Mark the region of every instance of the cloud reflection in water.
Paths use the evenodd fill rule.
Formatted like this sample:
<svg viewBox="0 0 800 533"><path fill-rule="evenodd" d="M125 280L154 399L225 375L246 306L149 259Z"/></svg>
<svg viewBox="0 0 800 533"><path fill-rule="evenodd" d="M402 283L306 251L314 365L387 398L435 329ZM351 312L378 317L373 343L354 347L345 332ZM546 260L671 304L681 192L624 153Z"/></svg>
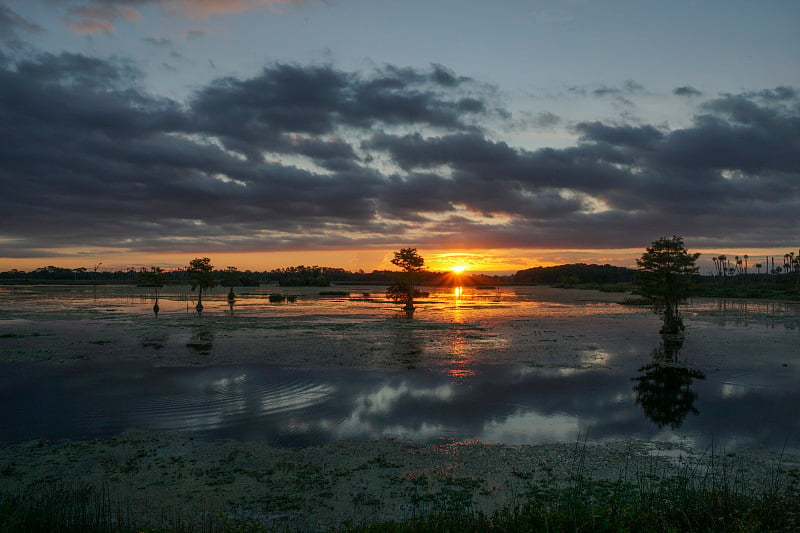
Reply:
<svg viewBox="0 0 800 533"><path fill-rule="evenodd" d="M770 448L797 447L800 423L793 411L800 401L794 373L758 365L708 372L707 378L690 384L696 396L692 405L698 412L675 427L654 424L637 404L632 380L651 354L642 354L638 361L601 368L541 368L517 365L471 365L472 374L454 381L449 363L440 369L388 370L326 369L307 370L254 365L186 368L152 368L133 364L56 366L0 365L0 440L7 442L43 437L53 440L111 435L129 428L178 430L209 438L261 439L280 445L305 445L345 439L371 439L388 436L427 441L443 439L512 443L571 441L588 433L590 441L612 438L675 439L707 446L712 438L720 446L744 442ZM737 385L732 395L732 376L746 375L753 386ZM702 358L694 354L695 364L701 369Z"/></svg>

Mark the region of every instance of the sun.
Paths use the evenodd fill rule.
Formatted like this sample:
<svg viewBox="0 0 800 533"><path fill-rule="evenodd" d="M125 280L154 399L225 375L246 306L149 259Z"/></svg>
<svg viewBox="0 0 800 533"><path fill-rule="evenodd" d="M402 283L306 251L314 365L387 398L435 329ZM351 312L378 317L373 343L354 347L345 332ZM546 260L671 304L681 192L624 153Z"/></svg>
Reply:
<svg viewBox="0 0 800 533"><path fill-rule="evenodd" d="M466 271L468 267L464 265L456 265L451 267L451 271L457 274L461 274L465 271Z"/></svg>

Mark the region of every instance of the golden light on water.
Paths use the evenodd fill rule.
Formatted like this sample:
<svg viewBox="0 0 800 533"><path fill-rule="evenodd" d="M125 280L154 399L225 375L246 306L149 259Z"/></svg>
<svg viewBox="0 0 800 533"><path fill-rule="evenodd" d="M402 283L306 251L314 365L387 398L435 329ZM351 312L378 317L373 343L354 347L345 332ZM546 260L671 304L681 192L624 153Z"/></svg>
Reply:
<svg viewBox="0 0 800 533"><path fill-rule="evenodd" d="M462 382L474 375L475 372L472 366L473 361L470 356L470 347L464 329L460 327L455 327L448 338L450 355L448 361L449 367L447 372L451 377L454 382ZM458 325L462 325L466 322L463 308L459 306L459 300L463 293L463 287L454 287L453 293L456 300L455 305L452 309L452 323Z"/></svg>

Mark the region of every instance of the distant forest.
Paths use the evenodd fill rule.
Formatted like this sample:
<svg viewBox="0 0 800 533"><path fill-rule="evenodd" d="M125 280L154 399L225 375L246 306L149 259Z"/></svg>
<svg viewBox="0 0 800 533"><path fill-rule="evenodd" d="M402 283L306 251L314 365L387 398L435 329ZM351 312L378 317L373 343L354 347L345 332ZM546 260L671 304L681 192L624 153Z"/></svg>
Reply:
<svg viewBox="0 0 800 533"><path fill-rule="evenodd" d="M457 276L451 272L426 271L419 273L418 284L431 286L444 285L483 286L522 285L549 285L562 287L599 288L605 290L631 290L636 283L637 269L615 266L577 263L554 266L530 268L505 276L464 273ZM762 289L788 290L794 295L800 288L800 262L795 254L787 254L783 265L767 268L761 264L748 265L747 261L726 261L724 257L714 258L717 271L709 275L696 275L694 279L694 294L731 296L733 291L741 296L765 296ZM264 285L297 286L320 286L352 284L387 285L396 280L398 272L382 270L352 272L341 268L300 265L266 271L239 271L231 268L214 270L219 286L253 286ZM115 271L81 268L72 269L48 266L28 272L17 270L0 272L0 283L7 284L21 283L86 284L142 284L142 273L149 270L131 268ZM163 272L166 285L191 284L191 273L183 268Z"/></svg>
<svg viewBox="0 0 800 533"><path fill-rule="evenodd" d="M577 263L546 267L537 267L519 271L510 277L513 284L543 284L552 285L556 284L571 285L590 283L610 284L623 283L631 283L635 281L636 270L624 267L615 266Z"/></svg>
<svg viewBox="0 0 800 533"><path fill-rule="evenodd" d="M635 269L606 265L569 264L549 267L538 267L519 271L515 274L503 276L464 273L459 278L459 284L478 286L522 284L554 284L571 285L591 283L603 284L629 283L634 281ZM266 271L236 271L238 279L237 285L250 286L277 284L283 286L327 286L331 284L389 284L397 277L397 272L385 270L351 272L341 268L300 265ZM17 270L0 272L0 281L5 282L134 283L141 282L141 274L148 270L141 268L110 271L81 268L70 269L52 266L47 266L28 272ZM423 285L453 285L455 275L450 272L425 271L419 274L419 283ZM164 272L168 284L190 284L190 273L181 268ZM226 286L230 271L221 269L214 272L220 285Z"/></svg>

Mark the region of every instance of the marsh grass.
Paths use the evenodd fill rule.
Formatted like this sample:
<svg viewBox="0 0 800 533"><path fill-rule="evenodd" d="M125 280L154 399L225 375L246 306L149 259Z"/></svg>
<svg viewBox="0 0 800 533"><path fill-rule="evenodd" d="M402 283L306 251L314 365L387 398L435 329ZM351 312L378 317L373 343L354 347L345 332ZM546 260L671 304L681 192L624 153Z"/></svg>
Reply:
<svg viewBox="0 0 800 533"><path fill-rule="evenodd" d="M778 465L770 478L757 487L748 479L743 468L737 469L721 457L712 454L706 467L700 461L684 465L675 472L637 471L632 482L623 471L617 480L593 479L585 469L585 453L580 452L582 446L576 446L577 453L573 459L574 473L566 486L558 487L554 483L544 482L533 486L521 504L489 514L479 511L433 512L423 517L405 521L367 524L347 530L361 532L558 532L567 531L601 533L612 532L709 532L743 533L800 531L800 469L785 471Z"/></svg>
<svg viewBox="0 0 800 533"><path fill-rule="evenodd" d="M67 485L60 483L35 485L20 495L0 494L0 532L51 533L135 533L154 532L183 533L210 533L218 531L258 531L245 522L232 522L220 516L214 516L209 513L190 515L179 512L153 517L143 520L134 516L130 508L117 499L112 497L107 487L98 488L86 483Z"/></svg>
<svg viewBox="0 0 800 533"><path fill-rule="evenodd" d="M111 501L107 490L97 490L89 484L78 484L73 486L49 485L39 484L21 494L12 496L4 495L0 501L0 531L52 532L72 532L83 531L92 532L125 530L128 525L120 509L112 509Z"/></svg>
<svg viewBox="0 0 800 533"><path fill-rule="evenodd" d="M581 532L727 532L740 533L800 531L800 469L787 470L779 463L767 479L754 483L743 466L724 454L714 454L666 471L659 467L630 472L624 466L616 479L595 479L588 465L586 447L578 444L572 461L573 473L567 480L520 475L532 482L526 495L513 505L488 514L475 508L470 495L480 488L474 483L463 486L446 497L434 498L409 520L384 522L358 521L345 522L337 531L382 532L441 532L445 531L530 532L576 531ZM18 495L0 495L0 532L134 532L157 531L178 533L292 531L291 524L260 524L250 519L232 519L221 514L176 512L172 516L135 517L127 506L111 497L107 488L97 489L90 485L39 484ZM418 499L425 499L425 486L412 495ZM380 505L379 501L369 500L369 505ZM361 493L360 498L377 496Z"/></svg>
<svg viewBox="0 0 800 533"><path fill-rule="evenodd" d="M654 302L650 299L642 296L629 296L618 302L620 305L637 306L652 306Z"/></svg>

